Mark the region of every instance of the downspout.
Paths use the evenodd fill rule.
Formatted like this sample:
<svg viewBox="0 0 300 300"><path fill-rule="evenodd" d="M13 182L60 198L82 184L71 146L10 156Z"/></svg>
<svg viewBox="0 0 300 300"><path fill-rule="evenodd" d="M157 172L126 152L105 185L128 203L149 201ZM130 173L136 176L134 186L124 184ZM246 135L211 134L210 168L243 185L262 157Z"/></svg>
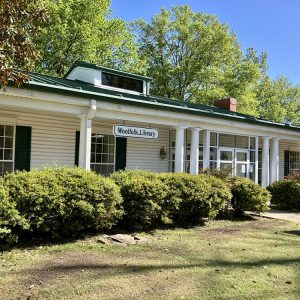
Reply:
<svg viewBox="0 0 300 300"><path fill-rule="evenodd" d="M97 109L97 101L92 99L90 101L90 106L89 110L87 114L87 120L92 120L95 116Z"/></svg>

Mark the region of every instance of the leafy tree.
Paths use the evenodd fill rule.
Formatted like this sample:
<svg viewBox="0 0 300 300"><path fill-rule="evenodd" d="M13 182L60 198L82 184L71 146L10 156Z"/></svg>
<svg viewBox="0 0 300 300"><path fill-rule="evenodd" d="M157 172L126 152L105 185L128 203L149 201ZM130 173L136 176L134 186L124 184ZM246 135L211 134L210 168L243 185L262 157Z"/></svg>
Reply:
<svg viewBox="0 0 300 300"><path fill-rule="evenodd" d="M35 0L0 0L0 87L7 85L8 81L11 80L15 82L18 87L26 78L26 73L18 71L20 70L28 71L32 69L38 54L35 46L32 40L37 34L39 26L45 21L47 15L43 5L43 1Z"/></svg>
<svg viewBox="0 0 300 300"><path fill-rule="evenodd" d="M40 53L40 59L37 65L37 69L41 72L57 75L63 75L72 64L77 60L85 60L90 62L134 72L143 73L145 65L144 61L140 59L135 41L135 36L128 30L127 25L123 20L110 18L110 9L111 0L45 0L50 16L50 22L44 26L41 32L35 41Z"/></svg>
<svg viewBox="0 0 300 300"><path fill-rule="evenodd" d="M260 58L253 49L248 50L247 54L243 55L236 37L225 24L220 23L215 16L193 12L189 6L176 6L169 11L162 9L160 14L156 15L149 24L141 20L137 22L136 27L139 35L140 53L147 58L148 66L148 73L153 79L152 92L158 95L165 96L182 100L207 104L212 104L214 99L230 96L239 98L239 110L245 113L257 114L258 101L255 96L256 85L265 66L265 53Z"/></svg>
<svg viewBox="0 0 300 300"><path fill-rule="evenodd" d="M257 98L260 103L258 112L260 117L278 122L290 122L296 124L300 124L300 88L294 85L285 77L281 76L275 80L270 79L267 75L262 80L258 87L257 94Z"/></svg>

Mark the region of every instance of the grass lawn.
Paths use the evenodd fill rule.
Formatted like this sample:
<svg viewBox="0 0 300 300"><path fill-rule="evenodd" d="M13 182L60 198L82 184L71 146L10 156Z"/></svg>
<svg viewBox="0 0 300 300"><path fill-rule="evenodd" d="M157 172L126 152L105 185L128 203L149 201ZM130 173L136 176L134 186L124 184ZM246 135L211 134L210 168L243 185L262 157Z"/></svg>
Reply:
<svg viewBox="0 0 300 300"><path fill-rule="evenodd" d="M205 226L190 229L158 230L151 234L142 234L149 242L144 244L124 246L114 244L104 245L96 241L102 236L93 237L66 244L32 247L4 252L0 257L0 299L7 299L300 299L300 224L277 220L257 219L237 222L223 221L212 221Z"/></svg>

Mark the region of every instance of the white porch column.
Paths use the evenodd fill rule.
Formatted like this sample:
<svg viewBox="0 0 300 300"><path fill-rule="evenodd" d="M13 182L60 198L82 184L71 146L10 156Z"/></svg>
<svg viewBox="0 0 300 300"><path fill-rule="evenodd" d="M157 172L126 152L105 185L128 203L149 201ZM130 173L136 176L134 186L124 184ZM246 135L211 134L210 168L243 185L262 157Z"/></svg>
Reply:
<svg viewBox="0 0 300 300"><path fill-rule="evenodd" d="M271 169L270 182L271 184L279 180L279 140L281 139L277 138L273 138L272 141L272 154L271 165Z"/></svg>
<svg viewBox="0 0 300 300"><path fill-rule="evenodd" d="M79 166L87 170L90 170L91 148L91 144L92 126L92 120L88 118L86 114L81 115L80 137L79 156Z"/></svg>
<svg viewBox="0 0 300 300"><path fill-rule="evenodd" d="M255 137L255 183L259 184L258 183L258 180L259 170L258 166L259 162L259 137L257 137L259 136Z"/></svg>
<svg viewBox="0 0 300 300"><path fill-rule="evenodd" d="M191 131L192 131L191 142L190 161L190 174L197 175L199 172L199 133L201 129L199 128L192 128Z"/></svg>
<svg viewBox="0 0 300 300"><path fill-rule="evenodd" d="M263 137L263 141L262 156L262 176L261 183L262 187L266 188L269 184L269 143L270 137Z"/></svg>
<svg viewBox="0 0 300 300"><path fill-rule="evenodd" d="M81 115L80 135L79 156L79 166L87 170L90 170L91 150L91 146L92 124L92 120L95 116L97 108L97 104L96 100L91 99L90 102L90 107L87 113Z"/></svg>
<svg viewBox="0 0 300 300"><path fill-rule="evenodd" d="M175 172L183 172L184 170L184 138L185 128L187 127L180 126L178 127L176 127L176 132L175 151Z"/></svg>
<svg viewBox="0 0 300 300"><path fill-rule="evenodd" d="M203 133L203 169L206 169L210 168L210 131L206 130L204 130Z"/></svg>

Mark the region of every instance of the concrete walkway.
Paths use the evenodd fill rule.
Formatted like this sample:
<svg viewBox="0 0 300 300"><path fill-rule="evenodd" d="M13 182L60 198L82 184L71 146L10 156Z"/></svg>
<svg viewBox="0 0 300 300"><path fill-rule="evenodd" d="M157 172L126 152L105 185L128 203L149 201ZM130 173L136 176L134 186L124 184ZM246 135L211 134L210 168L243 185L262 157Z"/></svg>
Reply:
<svg viewBox="0 0 300 300"><path fill-rule="evenodd" d="M285 220L290 221L300 222L300 213L285 211L272 209L264 213L256 214L257 215L269 218Z"/></svg>

